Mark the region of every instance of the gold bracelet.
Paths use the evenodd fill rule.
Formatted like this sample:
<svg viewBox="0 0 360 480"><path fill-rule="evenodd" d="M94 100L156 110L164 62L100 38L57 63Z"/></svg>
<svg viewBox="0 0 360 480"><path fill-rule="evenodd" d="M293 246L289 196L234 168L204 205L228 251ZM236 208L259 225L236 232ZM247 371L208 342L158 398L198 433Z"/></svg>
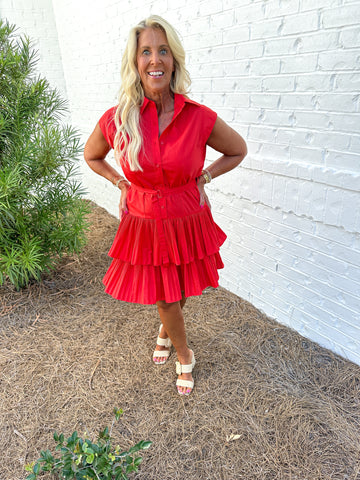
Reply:
<svg viewBox="0 0 360 480"><path fill-rule="evenodd" d="M211 182L212 178L212 177L209 171L205 169L203 171L202 169L201 175L204 177L205 181L206 184Z"/></svg>

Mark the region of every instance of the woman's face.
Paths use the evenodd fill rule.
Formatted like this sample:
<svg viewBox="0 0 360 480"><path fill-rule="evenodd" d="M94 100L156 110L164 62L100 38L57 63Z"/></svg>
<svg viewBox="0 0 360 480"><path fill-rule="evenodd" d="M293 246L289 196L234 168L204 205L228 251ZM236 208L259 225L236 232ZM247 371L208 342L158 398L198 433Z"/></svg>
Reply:
<svg viewBox="0 0 360 480"><path fill-rule="evenodd" d="M160 29L147 28L140 33L138 40L137 53L136 57L137 67L141 80L142 85L144 90L145 96L150 97L163 93L168 93L170 90L170 83L174 66L174 60L165 33Z"/></svg>

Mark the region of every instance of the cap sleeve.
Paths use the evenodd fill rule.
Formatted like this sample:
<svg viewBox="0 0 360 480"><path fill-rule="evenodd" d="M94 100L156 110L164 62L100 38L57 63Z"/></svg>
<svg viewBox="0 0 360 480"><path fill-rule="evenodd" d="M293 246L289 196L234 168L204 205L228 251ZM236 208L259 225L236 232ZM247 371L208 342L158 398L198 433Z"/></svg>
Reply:
<svg viewBox="0 0 360 480"><path fill-rule="evenodd" d="M204 145L206 143L214 127L217 117L217 113L212 110L204 105L201 106L202 114L202 132Z"/></svg>
<svg viewBox="0 0 360 480"><path fill-rule="evenodd" d="M117 107L112 107L103 114L99 120L99 125L104 137L110 146L114 149L114 140L116 133L116 128L114 118L116 111Z"/></svg>

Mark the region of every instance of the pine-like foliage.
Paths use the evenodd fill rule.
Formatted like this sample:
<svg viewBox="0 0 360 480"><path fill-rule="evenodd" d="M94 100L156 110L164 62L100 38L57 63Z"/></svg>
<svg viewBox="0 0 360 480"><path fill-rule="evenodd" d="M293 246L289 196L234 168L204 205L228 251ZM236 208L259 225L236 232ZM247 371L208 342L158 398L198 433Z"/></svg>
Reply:
<svg viewBox="0 0 360 480"><path fill-rule="evenodd" d="M81 198L82 192L80 184L74 177L76 170L75 165L81 150L79 135L72 127L63 124L61 120L66 110L66 103L57 91L51 88L46 80L36 75L37 54L33 49L28 38L16 35L15 27L0 19L0 286L8 279L18 289L26 285L33 279L39 280L42 274L55 266L62 254L78 252L85 242L86 216L88 208Z"/></svg>

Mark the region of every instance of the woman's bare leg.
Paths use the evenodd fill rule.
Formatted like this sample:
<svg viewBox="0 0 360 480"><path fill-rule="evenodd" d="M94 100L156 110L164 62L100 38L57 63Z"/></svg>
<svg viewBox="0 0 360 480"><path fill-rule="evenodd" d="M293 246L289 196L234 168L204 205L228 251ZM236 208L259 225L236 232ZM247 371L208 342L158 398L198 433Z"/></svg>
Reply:
<svg viewBox="0 0 360 480"><path fill-rule="evenodd" d="M159 336L160 338L165 339L169 337L169 336L164 325L164 323L160 331ZM168 359L165 357L153 357L154 364L155 363L162 363L166 361ZM182 294L182 298L180 301L180 306L182 310L186 302L186 296L185 298L183 291ZM157 345L156 344L155 350L157 351L166 350L167 348L168 347Z"/></svg>
<svg viewBox="0 0 360 480"><path fill-rule="evenodd" d="M182 301L171 303L167 303L163 301L158 301L157 305L161 321L164 326L166 332L169 336L176 350L179 362L182 364L190 364L192 359L192 351L188 348L185 330L184 319L181 305ZM180 379L187 380L193 380L191 373L184 373L179 376ZM189 393L192 389L185 387L178 387L178 390L183 393Z"/></svg>

